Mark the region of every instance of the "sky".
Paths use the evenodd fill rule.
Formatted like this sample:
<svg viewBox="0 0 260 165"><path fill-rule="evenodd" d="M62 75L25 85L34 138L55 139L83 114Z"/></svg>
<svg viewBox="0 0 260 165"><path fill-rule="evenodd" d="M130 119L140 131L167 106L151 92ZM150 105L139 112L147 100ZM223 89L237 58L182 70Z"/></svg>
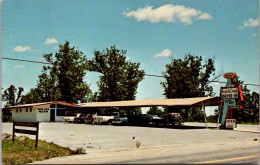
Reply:
<svg viewBox="0 0 260 165"><path fill-rule="evenodd" d="M259 0L253 0L181 0L99 0L1 0L1 53L2 57L45 62L42 55L57 52L59 44L63 44L67 41L85 54L88 59L92 59L95 50L102 50L115 44L118 49L127 50L126 57L132 62L138 62L146 74L162 75L172 58L182 58L189 53L200 56L205 60L209 58L215 58L216 74L228 72L235 72L246 84L259 84ZM26 93L31 88L36 87L37 81L43 65L2 59L2 88L6 89L12 84L16 87L23 87ZM161 99L165 98L160 82L164 81L164 78L146 76L139 84L136 99ZM90 86L93 92L98 91L97 83L100 73L88 72L84 79ZM220 87L226 85L219 83L211 83L217 96L219 96ZM252 91L260 92L258 86L247 86ZM225 78L221 77L217 81L225 82ZM209 113L214 113L212 109L206 109Z"/></svg>

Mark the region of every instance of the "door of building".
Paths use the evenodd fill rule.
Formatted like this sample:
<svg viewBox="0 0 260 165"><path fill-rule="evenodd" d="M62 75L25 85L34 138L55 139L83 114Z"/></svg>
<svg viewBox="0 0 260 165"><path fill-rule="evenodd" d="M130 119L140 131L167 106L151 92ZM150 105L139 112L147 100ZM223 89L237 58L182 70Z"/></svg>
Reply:
<svg viewBox="0 0 260 165"><path fill-rule="evenodd" d="M50 109L50 121L53 122L55 121L55 109Z"/></svg>

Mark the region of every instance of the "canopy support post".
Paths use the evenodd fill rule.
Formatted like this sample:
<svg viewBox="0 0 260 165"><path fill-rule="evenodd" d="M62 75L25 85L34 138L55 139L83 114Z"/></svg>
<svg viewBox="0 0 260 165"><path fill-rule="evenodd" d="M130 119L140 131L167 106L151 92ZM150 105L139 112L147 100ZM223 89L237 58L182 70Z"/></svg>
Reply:
<svg viewBox="0 0 260 165"><path fill-rule="evenodd" d="M205 122L206 128L207 130L207 126L206 115L205 110L205 106L202 102L202 107L204 115Z"/></svg>

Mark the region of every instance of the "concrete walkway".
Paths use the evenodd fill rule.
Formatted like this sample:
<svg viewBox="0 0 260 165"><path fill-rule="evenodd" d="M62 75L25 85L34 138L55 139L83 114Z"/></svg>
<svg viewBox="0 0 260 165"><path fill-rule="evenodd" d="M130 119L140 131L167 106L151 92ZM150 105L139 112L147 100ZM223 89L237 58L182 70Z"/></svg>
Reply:
<svg viewBox="0 0 260 165"><path fill-rule="evenodd" d="M237 124L237 128L234 128L234 130L238 131L251 132L260 133L260 127L259 125L255 125L241 124ZM206 127L206 124L204 123L198 123L188 122L184 124L187 126L191 126ZM217 123L207 123L207 126L210 128L217 128Z"/></svg>

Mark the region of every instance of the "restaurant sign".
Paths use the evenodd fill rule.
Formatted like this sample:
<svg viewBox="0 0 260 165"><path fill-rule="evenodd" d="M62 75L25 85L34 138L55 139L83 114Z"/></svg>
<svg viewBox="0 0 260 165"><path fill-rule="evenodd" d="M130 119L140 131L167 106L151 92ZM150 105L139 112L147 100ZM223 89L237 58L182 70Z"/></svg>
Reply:
<svg viewBox="0 0 260 165"><path fill-rule="evenodd" d="M48 113L49 112L49 108L38 108L39 113Z"/></svg>
<svg viewBox="0 0 260 165"><path fill-rule="evenodd" d="M239 97L238 88L236 87L221 87L220 96L221 94L221 99L238 99Z"/></svg>
<svg viewBox="0 0 260 165"><path fill-rule="evenodd" d="M232 72L226 72L228 73L224 73L223 76L225 79L232 79L236 77L237 76L236 73Z"/></svg>

